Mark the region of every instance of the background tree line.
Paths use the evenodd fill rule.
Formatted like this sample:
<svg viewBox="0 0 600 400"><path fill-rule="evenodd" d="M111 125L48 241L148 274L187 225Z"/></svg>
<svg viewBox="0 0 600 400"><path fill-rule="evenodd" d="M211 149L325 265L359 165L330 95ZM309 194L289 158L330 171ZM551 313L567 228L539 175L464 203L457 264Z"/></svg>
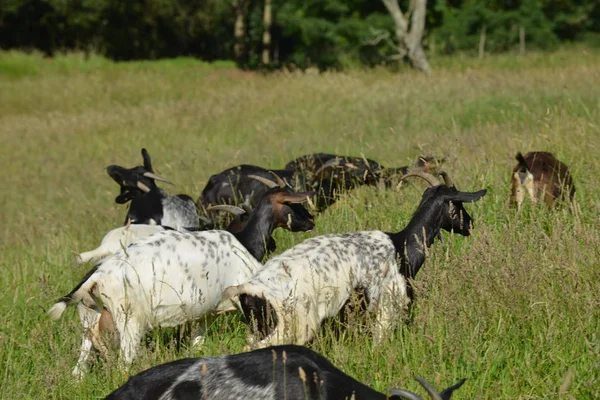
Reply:
<svg viewBox="0 0 600 400"><path fill-rule="evenodd" d="M194 56L205 60L232 59L245 68L277 67L292 64L302 68L313 65L323 68L340 68L359 64L369 66L396 63L399 59L398 37L394 33L398 23L391 7L397 3L408 21L417 11L420 3L426 8L423 44L429 53L448 54L459 51L479 53L531 49L549 49L563 42L582 41L600 45L600 0L428 0L383 0L379 1L367 0L1 0L0 5L0 47L5 49L40 50L49 55L61 51L77 50L102 54L115 60L150 59L180 56Z"/></svg>

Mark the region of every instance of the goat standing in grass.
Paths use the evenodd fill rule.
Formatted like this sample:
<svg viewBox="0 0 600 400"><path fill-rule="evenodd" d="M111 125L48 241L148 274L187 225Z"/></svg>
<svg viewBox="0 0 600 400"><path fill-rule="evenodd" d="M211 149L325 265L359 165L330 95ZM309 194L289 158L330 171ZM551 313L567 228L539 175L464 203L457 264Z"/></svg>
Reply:
<svg viewBox="0 0 600 400"><path fill-rule="evenodd" d="M378 392L347 375L332 364L328 359L305 347L290 345L265 348L245 353L225 356L183 359L153 367L130 378L127 383L110 394L105 400L204 400L236 400L240 399L253 400L350 400L397 400L401 399L422 400L417 394L404 389L390 389L388 395ZM449 400L454 391L462 386L464 379L438 394L430 384L421 378L416 378L430 395L433 400Z"/></svg>
<svg viewBox="0 0 600 400"><path fill-rule="evenodd" d="M471 218L463 206L463 202L475 202L486 194L486 189L472 193L458 191L444 172L447 184L443 185L432 175L420 172L413 172L402 177L420 176L433 186L426 189L418 207L405 229L397 233L388 233L380 231L364 231L352 233L324 235L308 239L267 262L248 282L227 288L223 294L223 299L232 299L239 304L248 321L256 322L257 334L265 337L257 343L255 335L249 338L249 343L258 347L288 343L303 344L310 340L325 318L336 316L354 291L359 290L365 293L369 309L376 312L374 334L376 342L382 341L385 332L393 326L399 311L408 305L411 294L407 290L406 278L414 278L425 260L425 249L431 246L441 229L466 235L470 234Z"/></svg>
<svg viewBox="0 0 600 400"><path fill-rule="evenodd" d="M262 266L259 261L265 256L267 242L275 228L282 227L298 230L308 230L314 227L312 215L299 204L304 201L314 193L293 193L287 188L278 187L269 190L263 197L243 229L235 234L225 231L184 232L171 230L158 232L135 242L107 259L90 271L70 293L57 301L47 312L52 319L58 319L69 304L77 304L80 318L84 331L79 359L73 371L74 375L81 376L87 367L91 350L95 348L104 353L108 351L102 340L103 333L101 328L105 326L108 331L115 330L119 337L122 360L125 364L130 364L134 358L143 334L154 327L176 326L211 313L236 309L229 301L221 302L221 294L226 287L247 281Z"/></svg>
<svg viewBox="0 0 600 400"><path fill-rule="evenodd" d="M137 166L129 169L116 165L107 166L107 171L113 180L120 185L120 193L115 200L119 205L131 202L124 224L130 223L139 224L162 225L178 230L187 229L196 229L200 227L200 222L196 206L192 198L184 194L180 194L172 196L157 186L155 180L172 183L154 173L150 157L146 149L142 149L143 166Z"/></svg>
<svg viewBox="0 0 600 400"><path fill-rule="evenodd" d="M567 166L555 157L552 153L546 152L530 152L523 156L520 152L515 156L518 163L514 168L511 184L510 206L516 205L519 210L525 197L528 196L534 204L541 198L548 208L552 208L556 204L567 199L572 200L575 193L575 188L572 177Z"/></svg>

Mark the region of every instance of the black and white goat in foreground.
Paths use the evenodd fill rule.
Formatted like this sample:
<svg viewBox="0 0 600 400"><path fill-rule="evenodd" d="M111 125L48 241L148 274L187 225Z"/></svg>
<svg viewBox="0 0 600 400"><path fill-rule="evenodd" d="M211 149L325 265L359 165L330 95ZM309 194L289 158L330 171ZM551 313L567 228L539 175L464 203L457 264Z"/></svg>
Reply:
<svg viewBox="0 0 600 400"><path fill-rule="evenodd" d="M196 206L192 198L184 194L180 194L172 196L157 186L154 180L171 183L167 180L155 174L153 170L150 157L146 149L142 149L143 166L137 166L129 169L116 165L107 166L107 172L120 187L120 194L116 197L115 202L121 204L131 202L124 224L130 222L136 224L163 225L177 230L186 229L196 229L200 227L200 221Z"/></svg>
<svg viewBox="0 0 600 400"><path fill-rule="evenodd" d="M183 359L156 366L131 377L126 384L110 394L105 400L214 400L236 400L240 399L253 400L345 400L354 399L359 400L398 399L423 400L417 394L403 389L390 389L388 395L378 392L352 378L334 366L328 359L305 347L290 345L272 347L239 354L213 357ZM454 391L462 386L464 379L439 394L429 383L420 378L416 378L427 391L433 400L449 400Z"/></svg>
<svg viewBox="0 0 600 400"><path fill-rule="evenodd" d="M431 175L416 171L402 177L418 176L428 181L434 187L427 188L417 209L405 229L396 233L373 231L326 235L310 238L270 260L245 283L227 288L222 295L224 300L230 299L240 306L250 324L256 323L258 335L249 338L249 345L259 347L288 343L303 344L310 340L324 319L338 314L355 290L366 293L367 309L375 312L374 341L380 343L386 331L394 326L399 311L408 306L410 295L407 291L406 278L413 278L425 261L425 248L431 246L441 229L466 235L470 234L471 218L463 206L463 202L475 202L486 194L486 190L475 192L460 192L451 184L444 185ZM261 341L255 341L261 335L265 336Z"/></svg>
<svg viewBox="0 0 600 400"><path fill-rule="evenodd" d="M308 230L314 227L312 216L299 204L313 193L293 193L289 189L277 187L270 190L264 195L243 229L235 234L225 231L205 231L193 232L169 230L159 232L139 240L119 251L92 269L70 293L57 301L47 312L52 319L58 319L69 304L77 304L80 318L84 331L79 359L72 374L80 376L87 367L90 351L95 348L104 353L108 350L101 339L103 327L108 331L115 331L119 338L122 361L128 365L135 357L140 340L145 332L155 327L177 326L205 315L236 309L230 301L221 302L223 290L227 287L245 282L263 265L258 261L264 257L266 250L265 245L276 227L301 230Z"/></svg>

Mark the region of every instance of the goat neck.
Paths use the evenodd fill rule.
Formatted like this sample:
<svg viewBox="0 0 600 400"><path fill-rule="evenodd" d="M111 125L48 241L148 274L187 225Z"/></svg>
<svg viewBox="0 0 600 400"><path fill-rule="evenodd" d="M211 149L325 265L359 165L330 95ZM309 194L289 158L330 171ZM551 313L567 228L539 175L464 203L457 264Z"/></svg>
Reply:
<svg viewBox="0 0 600 400"><path fill-rule="evenodd" d="M273 206L268 197L264 196L259 202L243 229L233 234L243 246L244 245L251 255L260 262L266 254L267 250L267 245L276 226L276 221L272 211Z"/></svg>
<svg viewBox="0 0 600 400"><path fill-rule="evenodd" d="M388 233L396 249L396 253L400 259L400 270L403 275L408 278L414 279L425 260L425 247L428 248L434 243L435 239L440 233L444 209L443 204L444 200L441 197L433 196L421 202L417 210L413 215L407 226L399 232L395 233Z"/></svg>

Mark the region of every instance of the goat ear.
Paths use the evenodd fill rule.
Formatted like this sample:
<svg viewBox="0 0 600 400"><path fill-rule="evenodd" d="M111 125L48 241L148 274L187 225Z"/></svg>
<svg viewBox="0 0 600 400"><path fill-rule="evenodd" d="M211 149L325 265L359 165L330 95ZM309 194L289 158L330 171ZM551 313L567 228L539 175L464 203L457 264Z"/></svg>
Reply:
<svg viewBox="0 0 600 400"><path fill-rule="evenodd" d="M529 168L528 167L525 159L521 152L518 152L515 158L518 162L518 166L515 171L516 172L529 172Z"/></svg>
<svg viewBox="0 0 600 400"><path fill-rule="evenodd" d="M449 200L451 201L470 202L474 202L482 198L487 193L487 189L485 189L475 192L458 192L454 194L449 195Z"/></svg>
<svg viewBox="0 0 600 400"><path fill-rule="evenodd" d="M458 382L454 385L449 387L440 393L440 397L444 400L449 400L451 397L454 391L458 389L465 383L466 379L462 379L462 380Z"/></svg>
<svg viewBox="0 0 600 400"><path fill-rule="evenodd" d="M301 192L297 193L277 193L276 197L276 201L280 203L301 203L314 196L316 192Z"/></svg>
<svg viewBox="0 0 600 400"><path fill-rule="evenodd" d="M152 164L151 163L151 159L149 155L149 154L145 148L142 148L141 152L143 159L144 165L144 169L145 167L146 171L153 172Z"/></svg>
<svg viewBox="0 0 600 400"><path fill-rule="evenodd" d="M118 204L124 204L128 202L133 199L135 195L132 191L128 190L124 190L122 189L120 194L115 198L115 202Z"/></svg>

